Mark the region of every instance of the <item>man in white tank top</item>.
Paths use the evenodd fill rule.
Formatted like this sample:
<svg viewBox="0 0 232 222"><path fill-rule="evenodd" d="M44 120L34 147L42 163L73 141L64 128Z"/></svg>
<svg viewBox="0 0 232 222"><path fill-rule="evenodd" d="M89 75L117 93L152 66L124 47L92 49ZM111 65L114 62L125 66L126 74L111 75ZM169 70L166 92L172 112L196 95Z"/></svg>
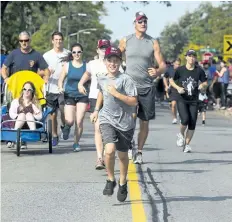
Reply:
<svg viewBox="0 0 232 222"><path fill-rule="evenodd" d="M161 75L166 70L166 65L162 55L158 41L152 37L146 34L147 28L147 23L148 17L142 12L137 12L134 19L135 33L124 38L120 42L119 47L121 51L125 53L126 57L126 72L133 80L137 88L138 94L138 106L134 116L140 118L140 128L138 136L138 153L134 157L134 163L142 164L142 151L148 135L149 120L154 119L155 117L155 95L153 83L154 78ZM154 59L155 59L159 68L156 69L154 66Z"/></svg>

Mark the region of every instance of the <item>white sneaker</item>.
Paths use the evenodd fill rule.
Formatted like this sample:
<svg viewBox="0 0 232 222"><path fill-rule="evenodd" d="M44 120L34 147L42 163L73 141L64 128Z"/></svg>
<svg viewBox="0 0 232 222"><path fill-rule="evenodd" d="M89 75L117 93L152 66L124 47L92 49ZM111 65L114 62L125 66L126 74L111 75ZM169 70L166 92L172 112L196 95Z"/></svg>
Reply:
<svg viewBox="0 0 232 222"><path fill-rule="evenodd" d="M12 142L7 142L7 148L13 148L14 147L14 143Z"/></svg>
<svg viewBox="0 0 232 222"><path fill-rule="evenodd" d="M25 142L21 142L21 149L27 149L27 143Z"/></svg>
<svg viewBox="0 0 232 222"><path fill-rule="evenodd" d="M174 118L172 122L172 124L177 124L177 122L178 122L176 118Z"/></svg>
<svg viewBox="0 0 232 222"><path fill-rule="evenodd" d="M142 157L142 153L138 152L139 153L135 154L134 159L134 163L137 164L142 164L143 162Z"/></svg>
<svg viewBox="0 0 232 222"><path fill-rule="evenodd" d="M184 145L184 138L182 134L180 133L178 133L177 136L177 142L176 142L178 147L183 147Z"/></svg>
<svg viewBox="0 0 232 222"><path fill-rule="evenodd" d="M183 151L183 152L188 153L192 151L191 147L189 146L191 145L186 145Z"/></svg>

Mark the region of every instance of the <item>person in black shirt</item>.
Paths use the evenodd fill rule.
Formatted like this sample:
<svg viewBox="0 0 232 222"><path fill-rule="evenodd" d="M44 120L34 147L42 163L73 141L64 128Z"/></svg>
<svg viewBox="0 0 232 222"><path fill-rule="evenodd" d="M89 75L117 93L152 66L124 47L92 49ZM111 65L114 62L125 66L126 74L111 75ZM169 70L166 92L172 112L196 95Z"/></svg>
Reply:
<svg viewBox="0 0 232 222"><path fill-rule="evenodd" d="M186 54L186 65L179 67L175 72L174 76L170 80L171 85L178 91L179 95L177 102L177 106L181 121L180 132L177 136L177 146L182 147L184 152L191 152L190 142L193 136L195 129L197 120L198 112L198 99L199 91L203 88L207 87L207 78L205 72L199 66L195 66L196 56L196 51L189 49Z"/></svg>
<svg viewBox="0 0 232 222"><path fill-rule="evenodd" d="M35 50L31 48L31 37L29 33L25 31L24 31L19 34L19 40L20 48L13 50L7 57L3 64L2 68L2 72L1 74L5 82L7 82L8 78L13 74L19 71L27 70L28 71L32 71L39 74L43 79L47 82L50 75L50 71L48 69L48 65L41 54Z"/></svg>
<svg viewBox="0 0 232 222"><path fill-rule="evenodd" d="M171 77L172 79L175 73L175 70L181 65L181 61L178 57L173 63L173 65L169 67L165 73L163 78L163 82L165 87L166 94L169 99L169 100L171 103L171 109L173 117L172 125L173 124L177 124L177 113L176 102L178 94L177 90L169 85L169 80Z"/></svg>

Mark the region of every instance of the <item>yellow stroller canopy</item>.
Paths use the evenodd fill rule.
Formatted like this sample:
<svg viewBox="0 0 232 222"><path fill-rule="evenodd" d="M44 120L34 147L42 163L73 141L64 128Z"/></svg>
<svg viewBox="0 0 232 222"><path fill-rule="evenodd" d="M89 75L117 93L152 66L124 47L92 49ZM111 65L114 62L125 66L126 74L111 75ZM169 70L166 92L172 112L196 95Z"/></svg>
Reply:
<svg viewBox="0 0 232 222"><path fill-rule="evenodd" d="M44 80L40 77L40 75L31 71L28 71L24 70L26 71L21 71L17 72L11 76L8 80L6 88L6 93L10 93L12 99L19 98L24 84L29 81L33 83L36 89L36 93L35 94L37 98L40 102L40 105L44 105L46 104L45 95L46 91L45 84Z"/></svg>

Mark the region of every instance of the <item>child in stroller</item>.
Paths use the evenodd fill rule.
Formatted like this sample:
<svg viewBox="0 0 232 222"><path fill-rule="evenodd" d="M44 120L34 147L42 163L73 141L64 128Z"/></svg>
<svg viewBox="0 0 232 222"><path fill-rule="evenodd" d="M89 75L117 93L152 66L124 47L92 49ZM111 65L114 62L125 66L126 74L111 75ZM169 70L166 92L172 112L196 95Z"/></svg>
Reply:
<svg viewBox="0 0 232 222"><path fill-rule="evenodd" d="M33 121L37 120L38 121L42 119L42 110L38 100L37 99L35 93L36 90L34 85L32 82L28 81L23 86L19 99L14 99L11 103L9 111L9 117L18 121L13 122L10 122L10 124L14 124L10 127L14 127L15 130L29 127L30 130L35 130L36 128L36 123ZM14 143L10 142L8 142L6 146L10 148L14 146ZM22 144L21 148L26 148L26 143Z"/></svg>

